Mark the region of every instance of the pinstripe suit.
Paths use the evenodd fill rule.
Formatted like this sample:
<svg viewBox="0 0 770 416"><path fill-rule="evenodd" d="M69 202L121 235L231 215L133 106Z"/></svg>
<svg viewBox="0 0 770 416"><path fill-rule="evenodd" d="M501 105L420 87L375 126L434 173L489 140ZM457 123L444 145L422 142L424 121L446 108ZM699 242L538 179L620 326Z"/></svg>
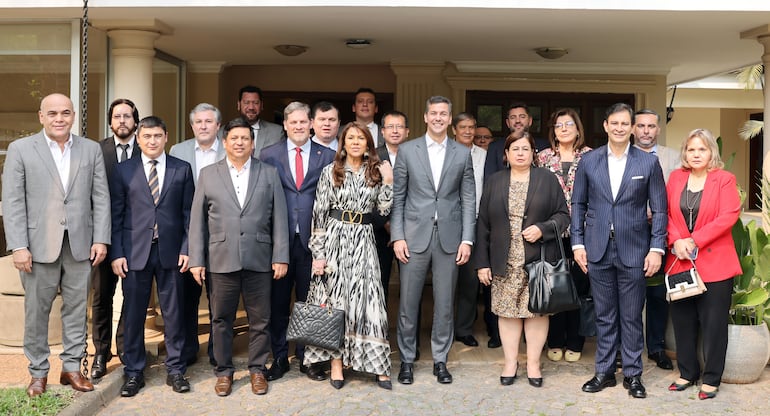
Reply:
<svg viewBox="0 0 770 416"><path fill-rule="evenodd" d="M630 377L641 375L643 369L641 356L644 346L641 313L645 298L644 259L651 248L664 252L667 219L665 184L661 168L656 157L632 146L628 146L626 164L617 194L613 199L608 162L608 146L605 145L585 155L578 168L573 188L571 237L573 246L584 246L588 262L588 272L596 307L597 333L596 373L612 373L614 369L614 355L621 343L624 375ZM652 215L650 222L647 216L648 202Z"/></svg>

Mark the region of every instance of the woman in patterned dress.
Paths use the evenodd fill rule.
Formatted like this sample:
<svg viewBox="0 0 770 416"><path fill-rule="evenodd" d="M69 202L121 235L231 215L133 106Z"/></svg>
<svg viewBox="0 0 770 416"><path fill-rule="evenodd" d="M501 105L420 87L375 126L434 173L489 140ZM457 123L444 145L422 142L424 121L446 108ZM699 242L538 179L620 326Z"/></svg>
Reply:
<svg viewBox="0 0 770 416"><path fill-rule="evenodd" d="M537 154L537 165L548 169L556 176L563 191L569 210L575 176L579 163L583 155L592 149L585 144L585 136L582 123L576 111L570 108L564 108L554 112L550 118L549 133L549 140L551 147L542 151ZM547 357L553 361L559 361L563 358L569 362L576 362L581 358L585 337L579 334L580 320L580 310L572 310L551 315L547 341L548 347ZM572 267L571 272L579 295L584 296L589 294L590 288L588 277L579 267ZM571 244L569 236L566 232L563 236L563 242L568 257L572 256Z"/></svg>
<svg viewBox="0 0 770 416"><path fill-rule="evenodd" d="M480 282L485 285L492 285L491 296L492 312L497 315L505 361L500 381L503 386L513 384L518 368L519 344L523 330L527 340L527 373L529 384L535 387L541 387L543 382L540 366L540 358L548 331L549 316L531 314L528 309L529 294L528 287L528 277L524 269L524 264L540 259L540 244L545 244L546 259L551 262L560 257L557 240L569 224L569 214L562 190L555 176L548 169L532 167L535 144L529 133L520 138L510 134L505 143L505 158L511 169L497 172L485 180L477 223L476 247L474 251L474 260Z"/></svg>
<svg viewBox="0 0 770 416"><path fill-rule="evenodd" d="M390 391L390 350L386 307L372 225L372 217L376 214L387 215L391 209L393 174L389 161L379 161L368 127L355 123L349 123L342 130L337 154L333 163L324 168L317 189L313 212L312 233L309 244L313 257L313 277L307 301L312 304L330 304L333 308L345 310L345 339L340 350L328 350L310 346L306 347L305 364L331 360L330 384L337 389L344 387L343 366L352 367L352 370L376 374L377 385Z"/></svg>

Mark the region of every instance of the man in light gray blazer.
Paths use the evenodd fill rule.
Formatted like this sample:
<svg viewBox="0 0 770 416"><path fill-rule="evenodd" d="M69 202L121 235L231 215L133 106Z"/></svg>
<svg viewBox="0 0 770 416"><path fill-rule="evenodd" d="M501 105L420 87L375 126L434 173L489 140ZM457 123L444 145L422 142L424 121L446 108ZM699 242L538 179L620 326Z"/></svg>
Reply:
<svg viewBox="0 0 770 416"><path fill-rule="evenodd" d="M192 275L200 285L204 279L211 279L211 302L216 381L215 391L220 397L231 394L234 369L232 358L233 325L239 300L242 296L249 323L249 368L252 392L256 394L266 394L268 387L265 375L270 346L268 327L270 316L270 299L272 279L280 279L287 274L289 257L289 231L286 201L277 170L253 157L253 131L246 120L238 118L225 125L223 143L228 156L224 159L201 170L193 201L189 231L189 256Z"/></svg>
<svg viewBox="0 0 770 416"><path fill-rule="evenodd" d="M250 85L242 87L239 91L239 100L237 104L237 108L241 116L248 121L254 133L254 156L258 157L262 149L271 145L282 141L283 137L283 128L279 125L260 118L260 114L263 107L262 92L260 88Z"/></svg>
<svg viewBox="0 0 770 416"><path fill-rule="evenodd" d="M194 183L197 185L198 178L202 169L225 158L225 150L221 140L217 137L221 123L221 111L216 107L207 103L200 103L193 108L189 115L189 121L195 137L184 141L171 147L169 154L189 163L192 167ZM183 309L186 322L185 335L185 342L181 358L186 361L188 366L196 362L199 349L198 330L198 309L203 288L191 278L189 274L184 273L184 304ZM209 340L207 349L210 365L216 365L213 353L213 346L212 335L210 326ZM205 280L206 295L210 299L211 295L209 280ZM211 318L211 307L209 302L209 318Z"/></svg>
<svg viewBox="0 0 770 416"><path fill-rule="evenodd" d="M402 362L398 379L403 384L413 384L413 363L416 355L417 321L421 296L429 266L433 277L434 317L431 339L434 366L433 373L440 384L452 383L452 376L446 368L446 359L453 340L453 302L459 267L469 260L475 232L476 204L473 166L470 149L448 138L447 130L451 122L451 102L446 97L434 96L427 100L424 118L428 128L424 136L400 145L394 172L394 195L391 216L391 239L396 257L400 263L401 287L397 338Z"/></svg>
<svg viewBox="0 0 770 416"><path fill-rule="evenodd" d="M86 312L91 268L104 260L110 240L110 201L103 156L98 143L70 133L76 115L71 100L62 94L50 94L41 101L39 117L43 130L37 134L14 141L9 145L2 177L3 187L2 196L7 249L13 251L14 267L19 270L25 293L25 321L24 352L30 362L29 369L32 378L26 392L32 398L45 392L49 368L48 324L52 303L60 290L63 302L62 313L63 342L61 383L80 391L92 391L94 386L80 373L80 361L85 353L86 333Z"/></svg>

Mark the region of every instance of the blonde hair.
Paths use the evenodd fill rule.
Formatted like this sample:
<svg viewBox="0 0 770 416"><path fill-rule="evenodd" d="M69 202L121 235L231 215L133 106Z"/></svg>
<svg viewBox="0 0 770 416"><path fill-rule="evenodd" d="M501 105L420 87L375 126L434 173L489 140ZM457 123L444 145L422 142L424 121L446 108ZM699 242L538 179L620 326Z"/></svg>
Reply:
<svg viewBox="0 0 770 416"><path fill-rule="evenodd" d="M683 142L682 144L680 156L682 167L689 170L692 169L686 160L686 151L688 146L692 139L697 138L701 139L711 152L711 158L708 164L708 170L718 169L722 169L724 165L719 152L719 147L711 131L707 129L698 128L691 131Z"/></svg>

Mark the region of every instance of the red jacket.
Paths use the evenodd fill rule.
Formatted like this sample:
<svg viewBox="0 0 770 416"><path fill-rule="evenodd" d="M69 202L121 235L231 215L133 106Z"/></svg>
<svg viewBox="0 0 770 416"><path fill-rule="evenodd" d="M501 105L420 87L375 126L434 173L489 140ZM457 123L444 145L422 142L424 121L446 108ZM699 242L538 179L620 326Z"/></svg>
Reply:
<svg viewBox="0 0 770 416"><path fill-rule="evenodd" d="M733 226L740 217L740 200L735 177L732 173L718 169L709 172L705 183L698 213L693 232L689 232L680 205L682 192L686 186L690 173L687 169L678 169L671 173L667 186L668 202L668 245L670 250L676 240L692 237L699 250L696 267L704 283L722 281L742 273L731 232ZM689 262L677 260L676 256L668 255L665 271L676 261L677 263L670 272L672 274L684 271L691 267Z"/></svg>

